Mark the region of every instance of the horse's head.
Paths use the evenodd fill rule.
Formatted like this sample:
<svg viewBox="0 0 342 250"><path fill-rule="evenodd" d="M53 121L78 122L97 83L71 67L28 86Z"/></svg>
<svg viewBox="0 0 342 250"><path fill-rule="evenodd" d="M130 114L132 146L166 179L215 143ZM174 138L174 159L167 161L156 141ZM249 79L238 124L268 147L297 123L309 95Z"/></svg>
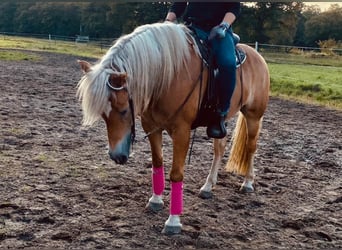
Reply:
<svg viewBox="0 0 342 250"><path fill-rule="evenodd" d="M132 137L134 137L134 113L133 108L128 91L126 81L127 77L126 73L112 71L107 81L107 88L109 88L108 105L106 109L102 114L102 117L106 124L108 137L110 158L119 164L125 164L128 159L130 151L130 146L132 142ZM91 65L84 61L79 61L81 67L85 74L91 71Z"/></svg>

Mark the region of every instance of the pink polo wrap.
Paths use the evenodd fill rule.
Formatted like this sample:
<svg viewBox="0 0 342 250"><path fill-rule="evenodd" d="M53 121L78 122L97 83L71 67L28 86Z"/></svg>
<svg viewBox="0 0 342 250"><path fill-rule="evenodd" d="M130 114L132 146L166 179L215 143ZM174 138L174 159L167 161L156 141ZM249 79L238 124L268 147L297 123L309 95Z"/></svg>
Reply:
<svg viewBox="0 0 342 250"><path fill-rule="evenodd" d="M163 192L165 187L164 169L164 166L160 166L162 167L152 167L152 185L153 193L156 195L162 195Z"/></svg>
<svg viewBox="0 0 342 250"><path fill-rule="evenodd" d="M170 215L178 215L182 214L183 208L183 183L182 181L180 182L171 182L171 194Z"/></svg>

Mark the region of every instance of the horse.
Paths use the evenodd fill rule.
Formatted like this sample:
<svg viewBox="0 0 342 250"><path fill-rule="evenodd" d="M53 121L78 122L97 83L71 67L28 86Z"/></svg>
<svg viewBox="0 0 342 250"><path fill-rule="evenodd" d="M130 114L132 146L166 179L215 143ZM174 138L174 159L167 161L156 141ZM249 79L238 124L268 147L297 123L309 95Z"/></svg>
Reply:
<svg viewBox="0 0 342 250"><path fill-rule="evenodd" d="M163 192L165 188L165 179L162 149L162 131L166 130L172 141L173 149L172 167L169 173L170 187L170 199L169 216L164 225L163 234L176 234L181 233L182 225L180 218L183 210L183 182L185 161L189 147L192 125L199 111L199 105L204 99L209 74L208 67L204 64L197 45L188 28L184 25L166 22L162 23L147 24L137 27L132 33L121 36L98 62L93 65L85 61L78 61L84 74L77 86L77 96L81 103L83 114L83 126L90 126L102 118L106 125L108 137L109 157L118 164L125 164L129 157L136 118L140 118L142 127L148 137L152 156L151 178L152 184L152 194L147 204L147 208L153 211L160 211L163 207ZM238 113L238 117L233 134L230 156L226 166L226 170L245 176L241 188L241 192L253 192L254 177L253 161L263 117L269 98L270 77L266 62L259 53L247 45L240 44L236 45L243 49L247 55L245 63L237 69L237 82L231 102L231 106L226 120L231 118ZM226 148L227 138L213 140L214 155L209 174L204 185L200 188L200 197L209 199L212 195L212 188L217 183L218 170Z"/></svg>

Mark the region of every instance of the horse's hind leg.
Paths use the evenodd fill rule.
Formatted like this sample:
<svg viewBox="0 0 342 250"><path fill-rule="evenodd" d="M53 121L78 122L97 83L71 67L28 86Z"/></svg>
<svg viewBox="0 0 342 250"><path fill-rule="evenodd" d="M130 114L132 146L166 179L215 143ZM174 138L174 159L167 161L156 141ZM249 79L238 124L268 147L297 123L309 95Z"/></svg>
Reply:
<svg viewBox="0 0 342 250"><path fill-rule="evenodd" d="M201 198L206 199L212 198L212 189L214 185L215 185L217 181L218 171L219 168L224 154L227 141L227 137L222 138L224 139L214 139L214 155L209 174L208 175L205 184L201 187L199 195Z"/></svg>
<svg viewBox="0 0 342 250"><path fill-rule="evenodd" d="M245 175L244 181L242 185L240 190L243 192L253 192L254 190L253 184L255 175L254 174L254 157L257 147L257 141L259 137L260 127L261 129L262 117L261 119L251 118L247 117L246 121L247 123L247 129L248 133L246 145L247 156L246 157L247 159L248 169Z"/></svg>
<svg viewBox="0 0 342 250"><path fill-rule="evenodd" d="M241 112L239 116L234 133L231 153L226 167L227 171L235 172L244 176L245 178L240 190L243 192L254 192L253 182L254 184L254 169L253 165L254 161L254 155L256 150L257 144L258 139L261 126L262 117L256 117L247 113L246 115L247 119Z"/></svg>

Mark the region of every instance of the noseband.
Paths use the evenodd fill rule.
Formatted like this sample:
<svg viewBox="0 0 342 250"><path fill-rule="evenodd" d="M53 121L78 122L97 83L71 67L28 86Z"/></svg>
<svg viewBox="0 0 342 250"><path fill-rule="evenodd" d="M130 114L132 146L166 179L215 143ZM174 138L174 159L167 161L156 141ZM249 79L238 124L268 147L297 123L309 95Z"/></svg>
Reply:
<svg viewBox="0 0 342 250"><path fill-rule="evenodd" d="M129 106L131 113L131 118L132 122L131 129L131 142L132 146L135 141L136 132L135 131L135 119L134 108L133 101L131 95L129 95ZM112 91L117 92L123 90L128 92L128 90L126 86L116 87L112 86L109 81L108 79L106 82L106 84Z"/></svg>

